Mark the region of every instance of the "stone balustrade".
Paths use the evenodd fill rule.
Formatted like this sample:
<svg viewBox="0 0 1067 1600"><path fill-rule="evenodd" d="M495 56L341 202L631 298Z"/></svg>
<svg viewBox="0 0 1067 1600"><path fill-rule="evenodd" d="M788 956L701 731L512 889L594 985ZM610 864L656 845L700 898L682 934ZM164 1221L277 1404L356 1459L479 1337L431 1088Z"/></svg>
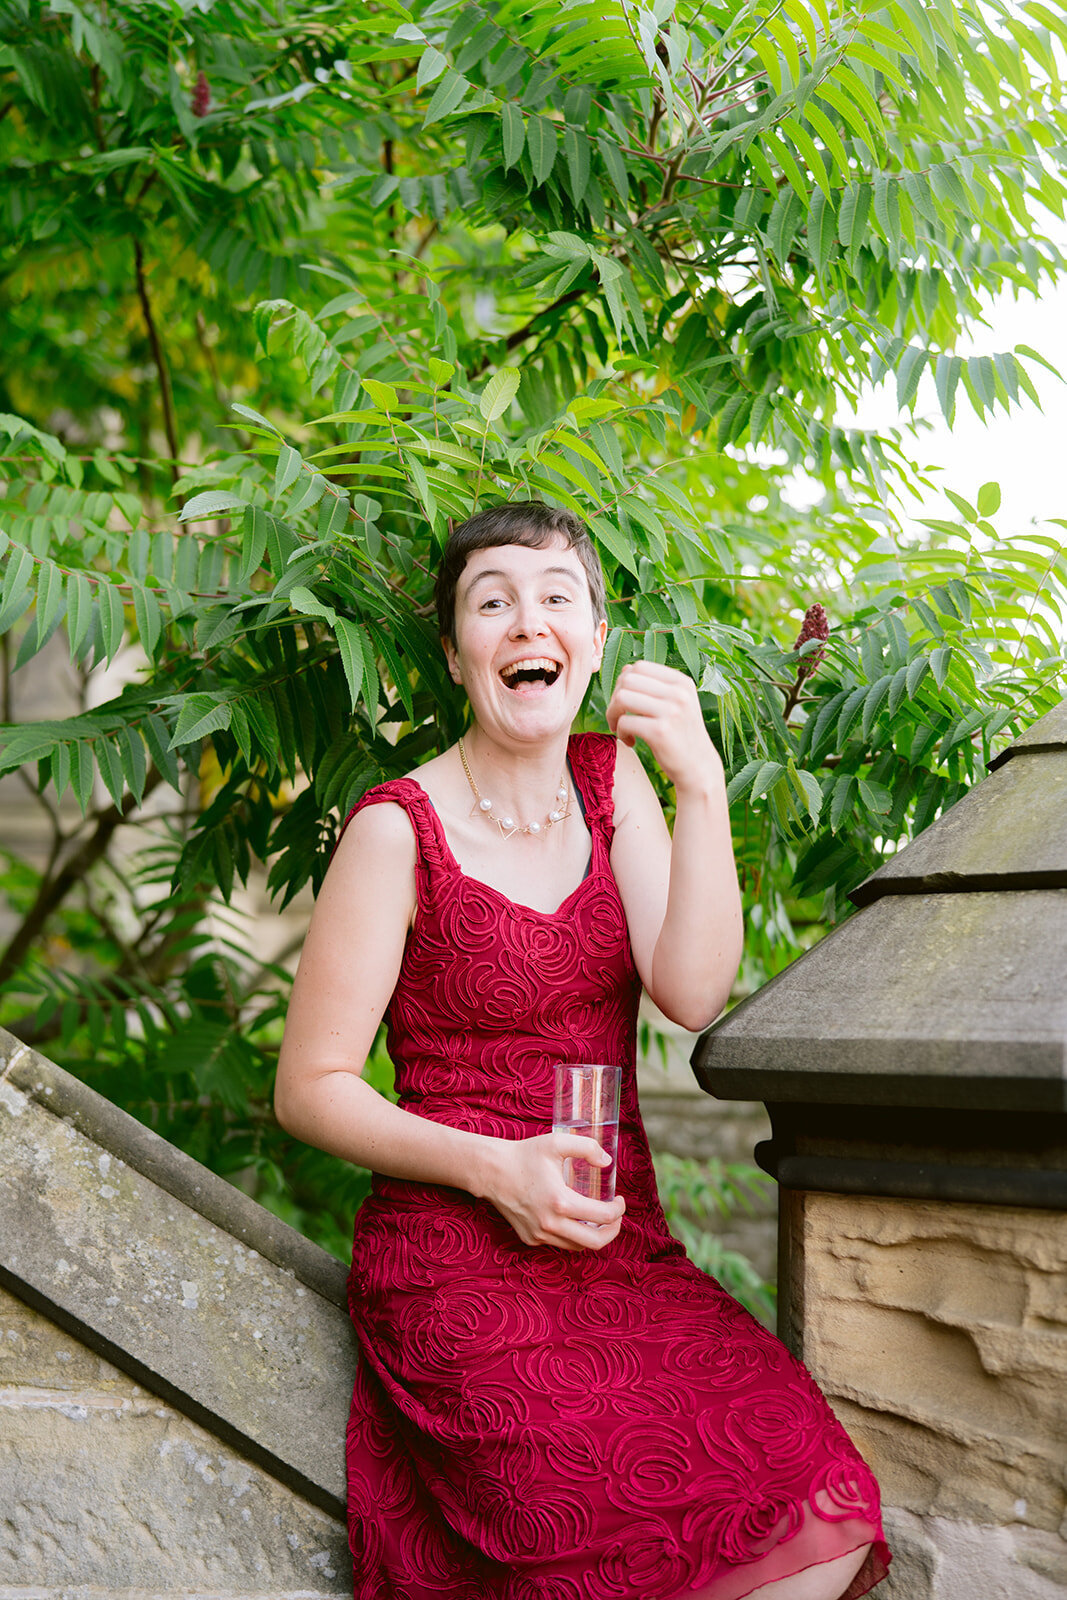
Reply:
<svg viewBox="0 0 1067 1600"><path fill-rule="evenodd" d="M74 1591L122 1600L210 1595L213 1600L313 1600L351 1595L351 1571L344 1526L343 1440L356 1353L344 1305L344 1267L240 1193L39 1055L0 1030L0 1600L58 1600Z"/></svg>

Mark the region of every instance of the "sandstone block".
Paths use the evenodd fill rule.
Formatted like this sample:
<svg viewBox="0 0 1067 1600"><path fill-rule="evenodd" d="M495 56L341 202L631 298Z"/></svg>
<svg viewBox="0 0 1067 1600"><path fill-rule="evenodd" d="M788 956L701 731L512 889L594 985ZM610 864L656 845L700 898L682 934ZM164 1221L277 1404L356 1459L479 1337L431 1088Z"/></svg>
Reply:
<svg viewBox="0 0 1067 1600"><path fill-rule="evenodd" d="M939 1555L938 1600L1058 1600L1067 1595L1067 1548L1061 1540L1008 1526L992 1527L938 1518L927 1519L925 1530ZM1041 1546L1040 1560L1048 1562L1050 1570L1042 1571L1025 1558Z"/></svg>
<svg viewBox="0 0 1067 1600"><path fill-rule="evenodd" d="M885 1519L887 1537L894 1551L894 1564L887 1579L873 1592L872 1600L1063 1600L1067 1592L1067 1548L1059 1538L1022 1527L994 1527L942 1518L925 1518L891 1507Z"/></svg>
<svg viewBox="0 0 1067 1600"><path fill-rule="evenodd" d="M918 1515L961 1525L1019 1525L1042 1537L1058 1533L1067 1506L1063 1443L1067 1430L1067 1217L1003 1208L808 1194L803 1204L804 1357L879 1474L888 1504Z"/></svg>
<svg viewBox="0 0 1067 1600"><path fill-rule="evenodd" d="M937 1548L927 1534L922 1519L893 1507L885 1507L883 1520L885 1535L893 1554L893 1560L888 1577L874 1591L875 1600L938 1600L937 1584L939 1561Z"/></svg>
<svg viewBox="0 0 1067 1600"><path fill-rule="evenodd" d="M96 1390L133 1394L141 1392L129 1377L13 1295L0 1288L0 1389L22 1385L57 1391L90 1386Z"/></svg>
<svg viewBox="0 0 1067 1600"><path fill-rule="evenodd" d="M4 1392L0 1402L0 1583L15 1587L24 1596L82 1585L109 1597L126 1589L239 1595L254 1591L322 1596L349 1595L351 1570L343 1526L154 1396L87 1387L53 1392L28 1387Z"/></svg>
<svg viewBox="0 0 1067 1600"><path fill-rule="evenodd" d="M343 1440L355 1361L354 1341L345 1311L133 1168L7 1080L0 1084L0 1279L62 1326L78 1329L81 1340L271 1471L337 1514L344 1502ZM60 1366L57 1335L13 1329L23 1373L39 1364L38 1380L50 1382L48 1347ZM80 1356L79 1381L88 1375Z"/></svg>

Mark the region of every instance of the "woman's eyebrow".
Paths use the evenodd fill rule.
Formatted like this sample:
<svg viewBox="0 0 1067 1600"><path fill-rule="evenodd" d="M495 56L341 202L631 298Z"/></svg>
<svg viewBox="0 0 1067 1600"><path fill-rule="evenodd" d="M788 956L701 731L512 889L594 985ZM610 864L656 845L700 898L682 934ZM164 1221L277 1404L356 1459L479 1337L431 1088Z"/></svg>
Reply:
<svg viewBox="0 0 1067 1600"><path fill-rule="evenodd" d="M511 575L501 569L483 569L472 578L467 586L468 595L482 579L494 579L508 581L512 581ZM541 576L560 575L569 578L576 583L580 582L579 576L570 567L550 566L542 570Z"/></svg>
<svg viewBox="0 0 1067 1600"><path fill-rule="evenodd" d="M483 569L472 578L467 586L468 593L483 579L489 578L498 579L507 579L508 575L500 569Z"/></svg>

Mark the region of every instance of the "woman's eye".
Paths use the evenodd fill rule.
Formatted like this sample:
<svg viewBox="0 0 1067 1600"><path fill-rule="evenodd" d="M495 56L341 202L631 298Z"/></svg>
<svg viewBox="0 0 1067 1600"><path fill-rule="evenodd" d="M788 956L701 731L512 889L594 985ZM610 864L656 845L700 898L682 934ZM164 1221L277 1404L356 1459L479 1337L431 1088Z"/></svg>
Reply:
<svg viewBox="0 0 1067 1600"><path fill-rule="evenodd" d="M569 596L560 594L548 596L549 604L565 604L569 603Z"/></svg>

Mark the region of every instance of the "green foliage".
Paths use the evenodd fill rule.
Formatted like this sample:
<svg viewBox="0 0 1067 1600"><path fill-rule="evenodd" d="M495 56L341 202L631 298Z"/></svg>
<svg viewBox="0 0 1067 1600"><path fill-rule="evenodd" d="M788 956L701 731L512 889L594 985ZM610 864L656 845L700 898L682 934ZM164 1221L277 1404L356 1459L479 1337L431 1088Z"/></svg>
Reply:
<svg viewBox="0 0 1067 1600"><path fill-rule="evenodd" d="M1042 5L803 4L460 3L314 8L96 6L14 0L0 8L0 73L3 77L0 285L8 327L0 519L0 636L9 686L58 637L83 682L133 643L143 663L117 692L62 719L4 726L0 772L21 772L50 818L51 852L0 965L10 1018L35 1038L58 1026L88 1073L105 1029L143 1107L211 1095L230 1122L169 1111L168 1132L226 1171L258 1166L261 1195L312 1229L318 1203L284 1192L265 1098L287 982L281 969L255 982L247 928L221 945L207 912L264 871L278 905L320 882L342 816L365 789L454 741L464 716L434 635L431 571L450 524L499 499L539 497L576 510L592 528L608 569L610 637L583 716L597 726L617 671L638 656L689 670L726 763L750 930L745 983L761 982L846 908L846 892L980 776L992 750L1056 701L1062 689L1067 552L1054 530L998 531L996 483L911 537L902 514L925 483L899 431L879 435L838 421L869 376L893 382L904 409L933 396L950 421L961 398L984 415L1034 400L1043 358L1027 347L960 357L954 346L988 290L1037 288L1063 264L1033 218L1064 199L1063 11ZM177 823L166 839L166 903L129 900L127 952L153 954L140 977L107 930L100 888L119 845L170 789ZM793 648L802 613L817 599L831 616L827 647ZM70 962L50 942L76 911L89 931Z"/></svg>
<svg viewBox="0 0 1067 1600"><path fill-rule="evenodd" d="M754 1214L774 1191L774 1180L758 1169L746 1163L700 1162L663 1152L654 1158L658 1189L668 1225L695 1265L715 1278L725 1290L768 1327L774 1327L776 1308L776 1286L762 1279L750 1261L739 1252L726 1247L714 1226L739 1211Z"/></svg>
<svg viewBox="0 0 1067 1600"><path fill-rule="evenodd" d="M17 1024L32 1005L35 1037L53 1058L109 1099L230 1180L343 1260L350 1255L352 1216L369 1190L368 1173L293 1140L278 1127L271 1109L273 1080L290 977L281 965L254 961L254 932L247 919L230 913L222 928L206 929L203 901L172 896L170 885L178 839L171 835L114 870L96 875L81 906L67 905L51 920L47 942L37 948L0 999L0 1024ZM25 915L40 888L40 874L5 851L4 888L10 910ZM393 1072L381 1035L376 1041L364 1075L378 1091L393 1099Z"/></svg>
<svg viewBox="0 0 1067 1600"><path fill-rule="evenodd" d="M299 450L276 427L255 425L253 451L185 474L184 532L113 531L124 495L98 491L90 519L84 492L51 490L46 509L27 512L41 483L34 466L64 470L31 433L12 437L27 471L11 483L1 619L23 628L18 660L24 663L62 625L76 660L107 662L133 633L150 665L142 680L86 714L9 730L0 771L33 763L59 797L69 784L84 811L96 772L116 805L140 800L150 767L178 789L209 746L221 777L182 850L175 878L188 893L206 886L228 897L256 860L271 861L270 885L285 904L307 881L317 888L340 817L370 783L404 771L461 730L461 707L442 663L432 618L432 563L449 524L498 499L544 497L580 512L594 531L610 572L609 636L604 672L587 709L595 720L621 664L641 654L687 668L700 682L709 722L728 762L742 864L756 886L770 864L789 861L795 892L839 897L870 871L884 850L930 820L980 772L994 741L1031 705L1052 703L1063 660L1056 630L1067 556L1056 539L1036 533L1006 541L959 496L959 522L929 524L932 541L909 544L873 506L825 508L819 535L781 499L759 529L724 518L707 487L708 448L681 438L676 389L647 399L626 380L595 379L546 424L523 415L526 384L514 367L473 383L443 359L383 345L376 316L360 351L363 373L324 335L311 361L331 365L332 409L303 423ZM835 618L824 662L789 649L790 605L818 592ZM274 301L259 316L263 343L306 353L302 314ZM429 345L440 304L429 291L417 299ZM277 800L303 773L313 781L284 805Z"/></svg>

